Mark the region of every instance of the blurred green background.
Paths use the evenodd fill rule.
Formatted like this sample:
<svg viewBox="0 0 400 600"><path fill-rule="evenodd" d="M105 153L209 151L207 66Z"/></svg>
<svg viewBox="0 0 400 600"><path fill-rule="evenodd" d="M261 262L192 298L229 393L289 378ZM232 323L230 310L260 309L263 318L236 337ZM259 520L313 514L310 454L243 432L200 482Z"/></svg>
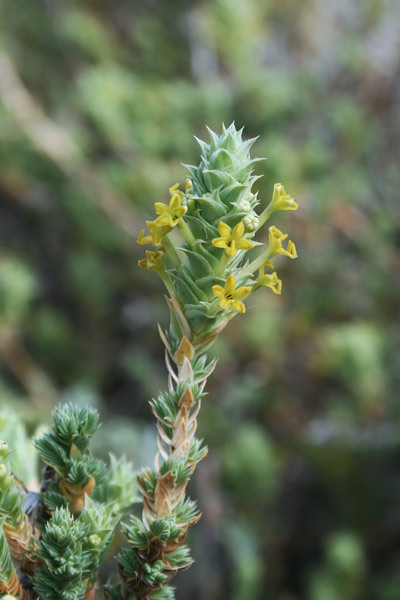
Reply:
<svg viewBox="0 0 400 600"><path fill-rule="evenodd" d="M168 199L168 186L185 179L184 163L198 162L199 150L193 136L206 137L206 124L220 132L221 122L245 126L246 137L260 136L253 154L269 158L256 168L264 176L257 184L262 201L269 200L274 182L280 181L301 206L296 213L279 213L272 221L295 241L300 258L277 264L284 285L282 296L259 292L244 316L235 319L212 350L220 363L210 382L198 428L211 450L194 477L190 491L198 500L204 516L189 538L197 564L175 580L178 600L398 600L400 596L400 312L400 201L400 4L395 0L197 0L189 3L182 0L0 0L0 428L23 455L19 469L30 479L34 468L16 412L22 415L29 434L48 420L48 409L64 399L99 407L104 424L97 445L100 454L125 452L138 466L152 463L155 427L146 401L167 383L156 323L168 324L161 282L136 266L144 251L135 240L155 201Z"/></svg>

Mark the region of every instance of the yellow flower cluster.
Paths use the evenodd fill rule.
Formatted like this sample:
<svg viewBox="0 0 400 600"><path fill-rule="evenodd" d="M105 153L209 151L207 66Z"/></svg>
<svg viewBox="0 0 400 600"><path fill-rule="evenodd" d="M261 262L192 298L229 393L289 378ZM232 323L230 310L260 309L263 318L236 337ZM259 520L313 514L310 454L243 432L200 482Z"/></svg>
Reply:
<svg viewBox="0 0 400 600"><path fill-rule="evenodd" d="M160 202L155 203L156 212L159 216L153 221L146 221L149 233L146 237L144 230L140 232L137 242L142 245L152 243L156 246L160 245L164 236L170 232L179 222L183 217L187 210L182 204L183 192L179 188L179 183L177 183L169 189L171 198L168 205ZM186 186L186 190L190 189L191 183L187 178Z"/></svg>
<svg viewBox="0 0 400 600"><path fill-rule="evenodd" d="M179 268L181 258L177 254L174 247L166 236L178 224L181 233L190 247L195 243L195 239L183 219L188 207L182 204L184 194L177 183L169 189L171 198L169 204L159 202L155 203L155 209L158 216L152 221L145 221L149 232L146 236L143 229L138 238L139 245L152 243L158 248L154 251L146 251L146 258L139 261L139 266L150 271L157 271L164 280L169 290L173 289L172 280L165 270L166 254L171 257L175 267ZM244 266L242 270L243 275L249 277L258 270L258 277L256 282L252 281L253 287L249 285L236 288L236 277L232 274L228 276L223 287L219 285L213 285L212 292L220 301L221 309L227 310L232 309L237 312L245 313L245 305L241 300L260 287L268 287L276 294L280 294L282 289L282 283L276 272L265 273L265 267L273 269L273 264L268 260L278 255L283 255L293 259L297 257L296 245L289 239L285 248L283 244L288 236L272 225L269 229L269 246L262 254L251 263ZM254 247L254 243L244 237L246 227L243 220L232 228L225 221L220 221L218 227L219 237L212 239L212 246L225 250L215 275L219 276L223 275L231 257L235 257L240 250L249 250ZM270 204L260 216L261 224L266 221L269 215L278 210L296 210L298 205L292 197L288 195L281 184L277 183L274 187L273 197ZM193 187L191 180L188 177L184 190L190 194Z"/></svg>

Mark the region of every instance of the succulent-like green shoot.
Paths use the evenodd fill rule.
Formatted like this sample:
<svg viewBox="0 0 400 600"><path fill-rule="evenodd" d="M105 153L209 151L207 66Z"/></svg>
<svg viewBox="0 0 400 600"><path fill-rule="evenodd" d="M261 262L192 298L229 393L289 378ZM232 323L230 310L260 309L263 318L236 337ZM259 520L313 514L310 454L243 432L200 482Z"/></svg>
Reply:
<svg viewBox="0 0 400 600"><path fill-rule="evenodd" d="M221 136L210 130L210 144L198 139L201 150L201 158L199 166L187 166L190 175L182 192L177 184L170 188L171 199L169 204L156 203L157 219L147 222L149 235L140 234L139 243L153 243L158 250L146 252L147 257L139 263L141 267L155 271L161 276L170 295L171 326L167 339L174 353L184 335L192 344L197 355L204 351L235 313L245 311L244 298L263 286L270 287L276 294L281 292L281 283L274 271L269 279L265 277L264 268L274 268L270 259L280 253L294 259L297 255L293 242L289 241L286 249L281 243L288 237L275 227L269 228L269 246L248 264L248 252L260 243L254 240L257 231L276 210L294 210L298 206L279 183L275 185L271 203L258 215L256 211L259 201L253 186L258 178L254 173L254 166L262 159L250 157L250 150L256 138L244 141L241 131L232 124L227 128L223 126ZM182 244L174 244L168 235L175 226L181 232Z"/></svg>
<svg viewBox="0 0 400 600"><path fill-rule="evenodd" d="M42 497L49 510L52 511L61 506L68 506L73 514L82 509L85 503L85 495L91 495L98 479L102 478L104 471L104 466L102 462L93 457L89 449L90 439L99 427L98 421L99 417L96 410L89 408L78 409L69 404L56 408L52 414L52 430L33 441L42 459L50 468L49 477Z"/></svg>

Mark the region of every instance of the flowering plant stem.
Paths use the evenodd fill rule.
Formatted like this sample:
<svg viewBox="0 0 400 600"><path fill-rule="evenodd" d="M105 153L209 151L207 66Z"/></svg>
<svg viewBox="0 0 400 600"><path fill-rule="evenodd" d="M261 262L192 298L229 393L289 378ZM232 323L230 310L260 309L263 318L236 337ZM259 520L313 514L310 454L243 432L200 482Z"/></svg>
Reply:
<svg viewBox="0 0 400 600"><path fill-rule="evenodd" d="M294 202L285 192L281 184L276 184L271 202L258 218L254 210L259 201L250 188L256 179L251 173L257 159L250 159L249 150L254 140L245 141L233 125L224 128L220 137L210 130L211 144L198 140L203 153L199 167L188 166L190 177L186 182L185 191L181 191L178 184L171 187L169 204L157 202L155 206L157 216L153 222L148 222L149 236L142 230L138 242L164 246L173 266L169 268L163 263L157 271L165 282L163 271L168 274L169 305L171 316L170 331L160 333L166 349L166 363L168 371L168 390L151 401L152 411L157 421L158 450L153 469L145 469L138 478L139 488L143 495L142 519L133 519L126 529L129 545L119 558L120 585L107 589L109 600L123 600L129 597L145 600L173 597L173 591L167 584L174 574L189 567L192 562L188 549L184 544L188 528L200 518L194 503L185 497L186 486L198 462L205 457L207 450L195 436L198 414L206 382L215 365L215 361L208 364L205 352L235 314L245 312L244 298L261 287L269 287L279 295L282 285L276 273L264 274L264 266L272 267L269 259L280 253L294 258L296 254L293 242L289 242L286 250L281 243L288 237L275 227L269 228L269 245L248 265L245 252L252 250L255 244L250 239L276 210L294 209ZM180 248L173 246L167 234L177 226L185 241ZM148 259L139 261L141 267L151 270L158 250L147 253ZM261 271L256 282L251 278L257 270Z"/></svg>
<svg viewBox="0 0 400 600"><path fill-rule="evenodd" d="M268 287L276 294L281 294L282 283L275 272L265 274L265 269L273 269L270 259L280 254L292 258L298 256L293 241L283 245L288 236L274 226L268 228L268 245L249 263L246 252L255 252L259 242L252 241L256 232L277 210L295 210L298 206L279 183L275 185L271 202L258 217L255 209L259 203L252 187L257 178L252 171L258 159L250 159L250 148L255 140L244 140L233 123L219 135L210 131L210 144L199 140L202 152L200 165L187 167L190 175L182 192L177 184L171 187L169 203L155 202L155 221L146 221L149 233L141 232L138 243L155 245L139 263L140 267L158 274L167 288L170 325L168 330L158 329L165 348L165 360L168 372L168 389L151 400L150 407L156 420L158 449L153 468L146 468L135 478L130 463L110 457L109 467L91 455L90 441L99 426L97 412L89 408L79 409L69 404L53 410L51 429L33 441L45 466L39 494L29 501L27 514L24 508L26 491L10 470L8 445L0 441L0 598L31 600L93 600L100 566L112 542L116 526L121 520L126 542L117 558L118 576L103 592L107 600L173 600L174 592L169 583L174 575L190 567L193 561L186 543L187 530L201 518L196 503L186 496L187 485L197 465L207 455L207 449L196 436L197 422L206 383L217 361L207 361L206 353L217 337L236 314L246 312L245 299L261 287ZM130 510L137 500L136 487L140 490L143 505L140 518ZM183 243L177 246L168 236L176 226L180 232Z"/></svg>

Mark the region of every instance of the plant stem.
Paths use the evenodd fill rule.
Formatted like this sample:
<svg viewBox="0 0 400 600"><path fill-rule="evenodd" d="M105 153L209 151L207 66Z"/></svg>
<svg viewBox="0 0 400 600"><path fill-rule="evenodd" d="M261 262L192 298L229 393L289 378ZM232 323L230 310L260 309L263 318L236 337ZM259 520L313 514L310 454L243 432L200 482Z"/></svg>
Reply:
<svg viewBox="0 0 400 600"><path fill-rule="evenodd" d="M267 207L259 216L259 224L255 231L255 232L259 230L265 223L274 212L273 207L273 203L271 202Z"/></svg>
<svg viewBox="0 0 400 600"><path fill-rule="evenodd" d="M270 246L269 246L265 252L264 252L257 258L253 261L246 267L242 271L240 276L249 276L265 264L268 260L274 256L273 251Z"/></svg>
<svg viewBox="0 0 400 600"><path fill-rule="evenodd" d="M195 238L190 230L188 226L184 221L182 218L178 223L178 227L184 238L187 243L191 246L196 242Z"/></svg>
<svg viewBox="0 0 400 600"><path fill-rule="evenodd" d="M216 276L221 277L223 274L226 268L230 258L231 257L227 255L225 251L224 251L216 270Z"/></svg>
<svg viewBox="0 0 400 600"><path fill-rule="evenodd" d="M164 270L160 269L156 271L159 275L167 289L172 298L173 294L174 296L174 288L172 280L169 274L169 273Z"/></svg>

